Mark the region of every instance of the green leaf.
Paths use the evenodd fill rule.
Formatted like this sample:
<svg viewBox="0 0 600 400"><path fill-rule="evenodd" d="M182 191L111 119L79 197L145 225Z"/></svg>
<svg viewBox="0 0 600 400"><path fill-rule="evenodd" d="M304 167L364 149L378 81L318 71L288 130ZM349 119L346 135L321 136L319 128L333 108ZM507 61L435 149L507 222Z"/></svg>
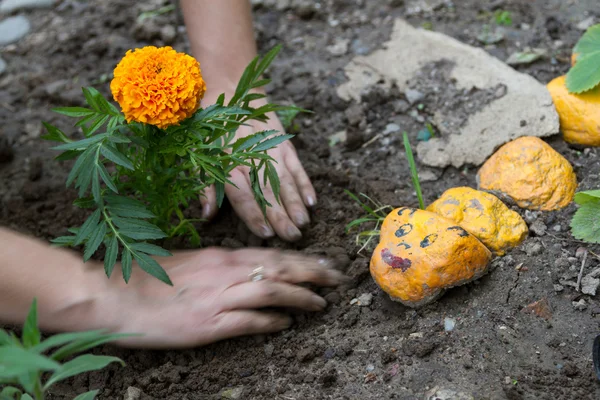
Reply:
<svg viewBox="0 0 600 400"><path fill-rule="evenodd" d="M591 53L600 51L600 24L597 24L590 27L586 32L580 39L574 48L572 53L576 53L581 56L585 56Z"/></svg>
<svg viewBox="0 0 600 400"><path fill-rule="evenodd" d="M101 214L101 210L98 209L88 217L88 218L81 227L76 236L75 241L75 245L79 245L91 235L95 227L99 224Z"/></svg>
<svg viewBox="0 0 600 400"><path fill-rule="evenodd" d="M89 138L83 139L79 141L68 143L51 148L54 150L66 151L69 150L84 150L88 149L92 145L98 143L105 139L109 134L103 133L104 134L99 134Z"/></svg>
<svg viewBox="0 0 600 400"><path fill-rule="evenodd" d="M265 151L273 148L284 142L289 139L293 138L295 136L287 134L283 134L285 135L281 135L270 138L261 142L251 150L257 152L261 151Z"/></svg>
<svg viewBox="0 0 600 400"><path fill-rule="evenodd" d="M25 393L21 398L20 400L34 400L29 394Z"/></svg>
<svg viewBox="0 0 600 400"><path fill-rule="evenodd" d="M68 188L72 184L74 180L78 178L79 175L87 169L89 170L91 169L90 164L92 164L92 160L94 156L95 148L89 148L83 152L76 161L71 170L67 178L66 185Z"/></svg>
<svg viewBox="0 0 600 400"><path fill-rule="evenodd" d="M118 149L112 145L107 144L101 148L102 155L116 164L120 165L130 170L134 170L134 167L130 160L124 155L118 151Z"/></svg>
<svg viewBox="0 0 600 400"><path fill-rule="evenodd" d="M588 202L581 206L576 212L572 219L571 224L572 234L576 239L591 243L600 243L600 203L596 202Z"/></svg>
<svg viewBox="0 0 600 400"><path fill-rule="evenodd" d="M73 246L75 242L76 236L61 236L51 240L52 241L50 242L59 247L64 246Z"/></svg>
<svg viewBox="0 0 600 400"><path fill-rule="evenodd" d="M99 100L102 96L97 90L91 87L83 87L82 90L87 103L96 111L102 111L101 106L100 108Z"/></svg>
<svg viewBox="0 0 600 400"><path fill-rule="evenodd" d="M59 107L57 108L53 108L52 111L66 116L73 117L82 117L92 115L94 114L94 111L87 108L81 107Z"/></svg>
<svg viewBox="0 0 600 400"><path fill-rule="evenodd" d="M60 161L66 161L71 160L75 158L82 153L81 151L71 150L72 151L67 151L62 153L56 157L55 156L55 160Z"/></svg>
<svg viewBox="0 0 600 400"><path fill-rule="evenodd" d="M118 189L115 184L112 178L105 167L102 163L99 163L97 168L100 176L102 180L107 186L109 189L118 194Z"/></svg>
<svg viewBox="0 0 600 400"><path fill-rule="evenodd" d="M0 400L6 399L11 400L17 399L21 398L22 394L23 394L21 390L14 387L5 387L0 393Z"/></svg>
<svg viewBox="0 0 600 400"><path fill-rule="evenodd" d="M119 363L123 366L125 365L123 361L116 357L92 355L93 354L85 354L63 364L62 368L54 373L48 380L44 386L44 391L56 383L74 376L87 372L101 370L110 364L115 362Z"/></svg>
<svg viewBox="0 0 600 400"><path fill-rule="evenodd" d="M270 65L276 57L280 51L282 47L281 45L277 45L266 54L258 65L255 72L255 77L257 78L261 76L266 70Z"/></svg>
<svg viewBox="0 0 600 400"><path fill-rule="evenodd" d="M169 277L164 269L160 265L156 260L145 254L141 253L135 253L134 257L141 269L165 283L172 286L173 285Z"/></svg>
<svg viewBox="0 0 600 400"><path fill-rule="evenodd" d="M600 202L600 190L591 190L589 191L579 192L575 194L574 199L574 200L577 204L582 205L592 202Z"/></svg>
<svg viewBox="0 0 600 400"><path fill-rule="evenodd" d="M239 139L234 143L232 148L233 152L241 152L248 149L257 144L264 139L278 132L277 130L267 130L265 131L260 131L248 136Z"/></svg>
<svg viewBox="0 0 600 400"><path fill-rule="evenodd" d="M215 188L216 194L217 206L220 208L222 206L225 196L225 186L223 182L215 182Z"/></svg>
<svg viewBox="0 0 600 400"><path fill-rule="evenodd" d="M167 236L162 230L155 225L144 220L117 217L113 217L112 220L119 228L119 234L135 240L154 240L163 238Z"/></svg>
<svg viewBox="0 0 600 400"><path fill-rule="evenodd" d="M167 257L172 256L172 253L158 246L149 243L143 242L137 243L131 243L130 248L138 252L145 253L151 255Z"/></svg>
<svg viewBox="0 0 600 400"><path fill-rule="evenodd" d="M92 178L92 191L93 197L96 202L100 204L102 204L101 193L100 183L100 179L97 173L93 173Z"/></svg>
<svg viewBox="0 0 600 400"><path fill-rule="evenodd" d="M105 238L107 230L106 222L102 221L93 231L89 240L86 242L84 256L84 262L87 262L96 251Z"/></svg>
<svg viewBox="0 0 600 400"><path fill-rule="evenodd" d="M579 56L576 64L568 71L566 79L566 87L570 93L579 94L588 91L597 87L600 82L600 50L594 53L591 53L585 56Z"/></svg>
<svg viewBox="0 0 600 400"><path fill-rule="evenodd" d="M71 140L59 129L45 122L42 122L43 126L45 127L48 132L48 134L41 136L41 138L46 140L67 143L71 142Z"/></svg>
<svg viewBox="0 0 600 400"><path fill-rule="evenodd" d="M30 352L23 348L15 346L4 346L0 348L0 378L4 379L9 378L14 378L27 373L41 371L54 371L61 368L60 364L44 356L31 352Z"/></svg>
<svg viewBox="0 0 600 400"><path fill-rule="evenodd" d="M23 344L25 348L30 348L35 346L40 343L41 337L40 332L38 328L37 305L37 300L34 298L28 314L27 318L23 327L22 340Z"/></svg>
<svg viewBox="0 0 600 400"><path fill-rule="evenodd" d="M96 397L99 392L98 388L97 390L93 390L85 393L83 393L77 396L74 400L95 400Z"/></svg>
<svg viewBox="0 0 600 400"><path fill-rule="evenodd" d="M92 331L69 333L65 333L54 335L37 345L30 350L37 353L42 353L52 348L58 347L68 343L79 341L88 341L91 339L95 340L105 335L107 331L101 330Z"/></svg>
<svg viewBox="0 0 600 400"><path fill-rule="evenodd" d="M0 330L0 346L2 346L10 344L12 341L10 336L5 330L1 329Z"/></svg>
<svg viewBox="0 0 600 400"><path fill-rule="evenodd" d="M74 205L79 208L86 209L93 208L96 204L96 203L93 198L79 198L75 200L74 199L73 205Z"/></svg>
<svg viewBox="0 0 600 400"><path fill-rule="evenodd" d="M79 353L85 352L100 345L115 341L120 339L140 335L128 334L114 334L104 333L101 331L93 331L89 332L80 332L81 338L64 345L57 350L50 356L52 360L59 361ZM73 334L62 334L65 336Z"/></svg>
<svg viewBox="0 0 600 400"><path fill-rule="evenodd" d="M420 183L418 173L414 159L413 154L408 137L407 133L405 131L403 134L403 138L406 155L408 160L411 173L411 177L413 184L415 190L418 198L419 204L420 209L425 209L424 203L421 191Z"/></svg>
<svg viewBox="0 0 600 400"><path fill-rule="evenodd" d="M104 260L104 267L106 275L110 278L111 275L117 260L119 248L117 236L113 236L108 243L106 252Z"/></svg>
<svg viewBox="0 0 600 400"><path fill-rule="evenodd" d="M98 130L107 122L110 117L109 115L100 115L97 118L93 119L93 121L90 125L86 126L82 126L85 136L88 137L90 136Z"/></svg>
<svg viewBox="0 0 600 400"><path fill-rule="evenodd" d="M265 178L267 178L272 189L274 195L278 203L280 204L280 182L275 166L271 162L267 162L265 170Z"/></svg>
<svg viewBox="0 0 600 400"><path fill-rule="evenodd" d="M128 249L124 249L121 261L122 267L122 271L125 282L128 283L131 276L132 270L132 257L131 253Z"/></svg>
<svg viewBox="0 0 600 400"><path fill-rule="evenodd" d="M111 212L110 213L120 217L139 218L155 218L156 216L148 210L143 203L134 199L122 196L108 195L104 197L108 205L107 209Z"/></svg>

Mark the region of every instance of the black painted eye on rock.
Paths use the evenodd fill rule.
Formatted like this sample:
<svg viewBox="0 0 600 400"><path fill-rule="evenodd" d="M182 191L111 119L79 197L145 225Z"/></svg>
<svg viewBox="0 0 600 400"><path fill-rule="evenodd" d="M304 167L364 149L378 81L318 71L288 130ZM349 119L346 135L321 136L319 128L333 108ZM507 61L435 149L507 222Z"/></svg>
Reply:
<svg viewBox="0 0 600 400"><path fill-rule="evenodd" d="M446 229L449 231L457 231L460 237L465 237L469 236L469 233L463 228L459 226L453 226Z"/></svg>
<svg viewBox="0 0 600 400"><path fill-rule="evenodd" d="M405 236L413 230L413 225L408 223L407 224L401 225L395 233L395 236L399 238Z"/></svg>
<svg viewBox="0 0 600 400"><path fill-rule="evenodd" d="M421 241L420 246L421 248L425 248L431 245L437 240L438 236L438 234L434 233L427 236Z"/></svg>

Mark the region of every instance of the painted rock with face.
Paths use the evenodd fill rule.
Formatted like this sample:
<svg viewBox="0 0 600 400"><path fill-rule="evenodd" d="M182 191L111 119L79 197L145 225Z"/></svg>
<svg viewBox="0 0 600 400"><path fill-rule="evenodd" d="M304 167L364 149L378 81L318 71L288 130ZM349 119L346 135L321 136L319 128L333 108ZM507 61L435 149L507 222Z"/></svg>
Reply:
<svg viewBox="0 0 600 400"><path fill-rule="evenodd" d="M479 171L477 177L479 188L484 190L497 191L506 195L513 199L519 207L534 210L551 211L563 208L570 204L573 199L577 186L577 179L571 164L560 154L542 140L536 137L521 137L504 145L493 155L486 162Z"/></svg>
<svg viewBox="0 0 600 400"><path fill-rule="evenodd" d="M492 194L467 187L450 188L437 200L426 209L440 215L455 222L476 237L496 255L504 255L506 251L519 245L528 236L528 226L518 213L509 209L502 201Z"/></svg>
<svg viewBox="0 0 600 400"><path fill-rule="evenodd" d="M432 212L408 208L399 208L391 212L382 223L380 241L372 256L370 266L371 275L378 285L394 300L414 308L433 302L447 289L467 283L486 274L492 253L475 237L454 222Z"/></svg>

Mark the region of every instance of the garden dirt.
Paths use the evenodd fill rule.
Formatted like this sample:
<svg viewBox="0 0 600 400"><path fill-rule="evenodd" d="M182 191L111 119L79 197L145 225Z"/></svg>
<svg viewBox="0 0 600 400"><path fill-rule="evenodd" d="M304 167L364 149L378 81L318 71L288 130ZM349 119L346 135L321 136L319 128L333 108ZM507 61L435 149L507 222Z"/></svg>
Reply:
<svg viewBox="0 0 600 400"><path fill-rule="evenodd" d="M302 241L289 245L277 239L263 241L252 235L226 204L215 221L199 227L205 246L217 245L235 248L257 246L291 249L333 257L352 280L337 290L319 290L330 304L322 314L295 314L293 327L281 334L241 338L185 351L136 351L105 347L96 352L122 357L128 365L84 375L54 389L49 399L69 399L86 390L101 388L100 399L267 399L600 399L600 386L593 372L591 344L600 331L600 299L573 289L582 262L580 246L600 255L600 245L588 246L573 240L568 229L574 206L555 212L539 213L519 211L530 224L545 226L514 251L493 261L489 274L478 281L449 291L440 301L416 311L393 302L373 283L368 270L368 249L359 255L354 232L346 233L345 225L363 213L344 191L365 194L382 203L395 206L417 206L402 144L402 131L407 131L413 144L436 107L448 104L443 94L430 94L413 104L397 88L365 90L359 103L346 103L336 95L336 87L346 80L342 69L356 54L365 55L385 44L395 18L404 18L414 25L440 31L506 60L511 54L526 47L547 49L545 58L516 68L545 83L569 70L570 50L583 32L577 25L589 18L600 18L598 0L498 0L494 1L388 0L254 1L257 38L261 54L280 42L285 47L269 73L274 82L268 87L274 100L293 103L316 112L297 117L298 128L294 143L320 197ZM64 186L70 165L54 162L50 144L41 141L41 120L53 123L72 133L68 120L50 112L50 107L79 105L82 101L81 86L93 85L107 96L110 73L127 49L149 44L172 45L180 51L189 51L180 13L175 11L147 19L143 25L136 22L141 13L168 4L162 1L134 2L123 0L62 0L53 9L26 11L33 31L16 44L6 46L0 51L9 68L0 77L0 225L46 240L63 235L67 227L81 225L87 213L70 205L76 194ZM451 186L475 186L476 166L459 169L420 168L425 201L430 203ZM574 165L581 189L597 188L600 166L597 149L573 149L556 136L547 141ZM494 45L483 45L477 38L497 10L509 10L513 24L502 28L504 40ZM600 266L600 259L590 254L585 267L586 273ZM346 141L330 140L331 136L346 129ZM485 101L487 94L474 92L472 101ZM364 294L364 301L359 305L350 301ZM540 300L543 307L526 307ZM463 116L457 114L455 123L460 126ZM449 99L461 104L470 99ZM190 211L199 214L199 204Z"/></svg>

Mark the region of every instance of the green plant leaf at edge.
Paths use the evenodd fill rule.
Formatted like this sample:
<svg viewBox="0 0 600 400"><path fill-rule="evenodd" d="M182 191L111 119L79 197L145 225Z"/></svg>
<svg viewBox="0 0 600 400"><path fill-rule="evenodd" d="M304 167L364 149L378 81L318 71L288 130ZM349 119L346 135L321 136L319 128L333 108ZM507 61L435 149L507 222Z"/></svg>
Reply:
<svg viewBox="0 0 600 400"><path fill-rule="evenodd" d="M596 88L600 82L600 48L598 51L578 58L577 63L568 71L566 78L566 86L569 93L576 94L580 94Z"/></svg>

